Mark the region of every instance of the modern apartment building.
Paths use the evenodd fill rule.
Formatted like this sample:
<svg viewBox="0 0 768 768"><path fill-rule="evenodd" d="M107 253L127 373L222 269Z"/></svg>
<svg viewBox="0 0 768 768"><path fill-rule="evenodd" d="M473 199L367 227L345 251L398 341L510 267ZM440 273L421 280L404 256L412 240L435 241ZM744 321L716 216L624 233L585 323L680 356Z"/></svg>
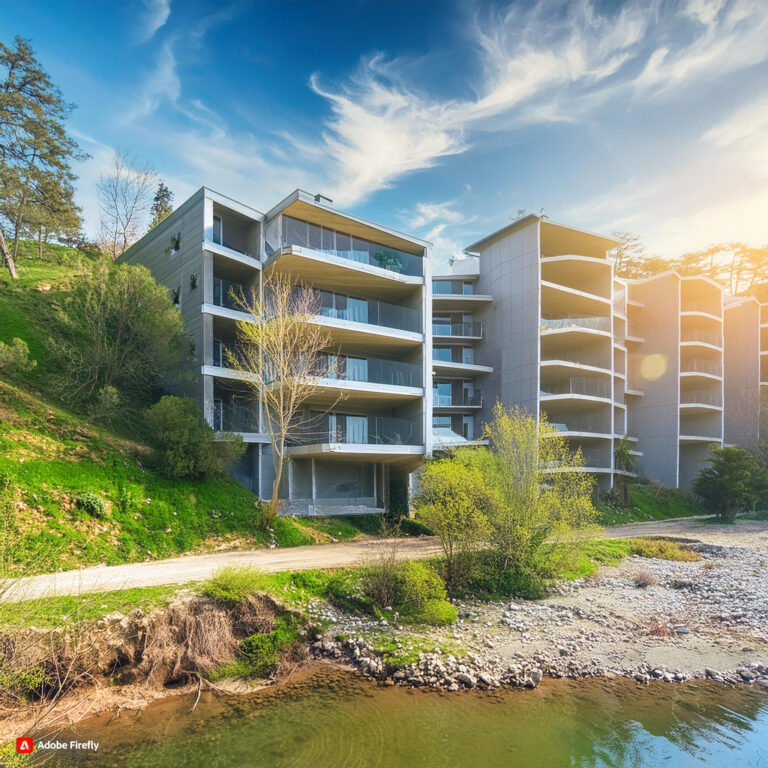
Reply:
<svg viewBox="0 0 768 768"><path fill-rule="evenodd" d="M475 431L490 417L490 409L497 400L507 406L518 405L533 413L545 413L552 425L585 454L586 470L595 474L600 489L611 487L617 475L641 474L671 487L689 488L712 444L752 447L758 439L761 385L764 399L768 396L768 306L760 307L754 299L728 297L719 283L704 277L682 276L672 271L639 281L616 278L611 252L617 241L530 214L467 247L470 259L454 261L451 273L433 281L433 351L438 347L437 325L448 321L438 314L438 294L445 290L475 292L481 299L467 318L476 330L471 355L478 368L471 385L484 393L475 417ZM618 441L629 440L635 473L617 466L615 455ZM434 424L446 427L435 407ZM460 433L461 423L451 422L452 431ZM436 386L443 372L435 368Z"/></svg>
<svg viewBox="0 0 768 768"><path fill-rule="evenodd" d="M478 258L477 294L493 296L493 301L484 303L477 317L482 333L475 347L476 361L487 367L482 383L484 394L478 420L486 421L496 400L505 405L518 405L535 414L545 413L551 424L566 437L573 449L580 448L585 456L586 470L595 474L600 488L612 487L615 475L625 471L615 466L614 445L627 434L627 300L625 284L615 278L609 251L618 244L613 239L549 221L541 216L528 215L468 246L466 252Z"/></svg>
<svg viewBox="0 0 768 768"><path fill-rule="evenodd" d="M250 321L232 297L241 290L262 289L264 277L277 271L317 290L321 307L316 321L328 329L332 341L326 354L333 356L332 376L320 381L314 396L306 403L302 421L310 426L292 439L281 493L288 511L297 514L337 514L385 510L394 485L407 486L409 476L431 450L432 433L431 346L431 279L427 242L338 211L328 199L297 190L265 214L203 187L120 257L126 263L146 265L178 305L196 351L189 383L182 391L198 400L205 417L217 433L235 432L249 445L242 461L232 470L235 478L264 497L270 497L274 473L271 446L263 412L239 372L228 367L226 351L235 342L236 320Z"/></svg>

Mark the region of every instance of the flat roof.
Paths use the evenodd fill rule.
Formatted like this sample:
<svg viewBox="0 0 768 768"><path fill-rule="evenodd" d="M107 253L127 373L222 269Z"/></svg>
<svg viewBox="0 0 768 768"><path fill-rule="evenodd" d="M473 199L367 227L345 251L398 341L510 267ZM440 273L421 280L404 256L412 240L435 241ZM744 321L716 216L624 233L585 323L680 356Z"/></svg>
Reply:
<svg viewBox="0 0 768 768"><path fill-rule="evenodd" d="M552 221L545 216L533 214L527 214L482 238L464 249L465 252L472 253L482 249L514 231L538 221L549 231L549 238L556 240L563 238L577 238L585 241L589 240L601 250L611 250L621 243L616 239L580 228Z"/></svg>

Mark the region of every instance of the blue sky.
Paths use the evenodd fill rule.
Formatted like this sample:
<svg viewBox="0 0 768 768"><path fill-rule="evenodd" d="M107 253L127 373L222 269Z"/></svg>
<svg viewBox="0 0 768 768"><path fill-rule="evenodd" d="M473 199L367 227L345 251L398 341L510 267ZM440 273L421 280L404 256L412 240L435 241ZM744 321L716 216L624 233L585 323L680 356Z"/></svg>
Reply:
<svg viewBox="0 0 768 768"><path fill-rule="evenodd" d="M641 235L653 252L668 256L730 239L761 245L768 241L768 8L767 0L691 0L623 2L489 2L409 0L248 1L156 0L0 0L0 39L26 36L67 99L78 104L69 126L91 158L79 166L79 199L92 232L98 221L95 182L117 148L150 162L175 192L177 205L203 184L265 211L297 186L332 197L338 207L432 240L439 260L515 217L518 210L544 211L553 219L600 231L627 230Z"/></svg>

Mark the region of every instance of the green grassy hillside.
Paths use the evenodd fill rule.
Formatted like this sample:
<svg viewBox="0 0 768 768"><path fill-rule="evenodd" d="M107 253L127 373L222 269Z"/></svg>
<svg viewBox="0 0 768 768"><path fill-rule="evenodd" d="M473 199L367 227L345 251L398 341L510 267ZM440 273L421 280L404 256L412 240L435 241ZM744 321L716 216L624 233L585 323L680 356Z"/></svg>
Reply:
<svg viewBox="0 0 768 768"><path fill-rule="evenodd" d="M226 477L210 481L170 480L144 466L150 450L132 433L118 434L91 423L54 402L48 377L52 371L44 341L56 324L59 304L88 262L77 251L49 245L44 262L36 258L18 259L19 281L0 273L0 341L8 343L15 337L25 340L37 367L25 372L0 373L0 472L9 475L18 496L15 518L20 540L11 557L20 564L43 559L47 571L100 563L115 564L170 556L191 551L207 551L219 547L310 544L351 538L378 527L378 519L323 519L301 522L288 518L277 519L272 533L257 531L258 499L254 494ZM101 518L91 516L77 506L77 499L89 491L104 501L107 513Z"/></svg>
<svg viewBox="0 0 768 768"><path fill-rule="evenodd" d="M704 515L708 512L691 495L675 489L670 489L655 483L631 483L630 488L630 506L625 508L611 495L602 498L598 501L599 521L602 525L614 525L623 523L653 520L661 520L696 515Z"/></svg>

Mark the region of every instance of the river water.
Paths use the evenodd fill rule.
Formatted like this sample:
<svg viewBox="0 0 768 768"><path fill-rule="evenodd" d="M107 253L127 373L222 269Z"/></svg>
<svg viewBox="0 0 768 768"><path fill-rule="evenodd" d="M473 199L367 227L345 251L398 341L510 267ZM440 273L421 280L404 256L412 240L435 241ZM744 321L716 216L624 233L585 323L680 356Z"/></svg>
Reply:
<svg viewBox="0 0 768 768"><path fill-rule="evenodd" d="M768 768L768 688L731 687L709 682L639 685L629 680L545 681L539 689L444 694L394 687L383 687L345 672L323 669L306 672L281 685L244 697L221 697L204 693L193 712L194 697L172 697L138 712L82 720L75 730L56 734L59 742L95 740L101 743L97 753L66 750L48 754L47 765L110 768L388 768L658 768L665 765L671 768Z"/></svg>

